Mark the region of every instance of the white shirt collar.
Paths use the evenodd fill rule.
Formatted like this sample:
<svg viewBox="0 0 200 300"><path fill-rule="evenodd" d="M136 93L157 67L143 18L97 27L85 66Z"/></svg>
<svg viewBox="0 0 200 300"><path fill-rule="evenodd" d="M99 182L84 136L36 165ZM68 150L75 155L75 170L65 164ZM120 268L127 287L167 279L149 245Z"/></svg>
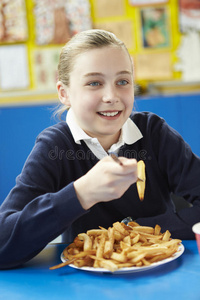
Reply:
<svg viewBox="0 0 200 300"><path fill-rule="evenodd" d="M90 136L85 133L77 123L75 119L74 114L72 110L73 109L69 109L66 116L66 121L70 129L75 142L75 143L80 144L81 144L80 140L90 139L88 140L93 139Z"/></svg>
<svg viewBox="0 0 200 300"><path fill-rule="evenodd" d="M100 159L108 154L107 153L101 146L96 138L93 138L86 134L77 123L74 117L74 115L72 109L69 109L68 113L67 111L66 121L70 129L75 142L75 143L80 144L81 144L81 140L83 140L96 156ZM126 144L130 145L136 142L143 137L142 133L141 132L134 122L129 118L128 118L126 122L124 124L122 128L122 132L120 136L119 141L115 144L112 145L108 152L118 152L119 148L123 145Z"/></svg>

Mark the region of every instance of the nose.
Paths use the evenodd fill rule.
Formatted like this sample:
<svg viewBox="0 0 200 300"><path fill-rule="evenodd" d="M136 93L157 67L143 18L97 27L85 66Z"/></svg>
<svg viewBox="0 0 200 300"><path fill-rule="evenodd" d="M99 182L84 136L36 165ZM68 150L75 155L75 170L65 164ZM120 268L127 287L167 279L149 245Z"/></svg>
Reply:
<svg viewBox="0 0 200 300"><path fill-rule="evenodd" d="M106 103L112 103L119 102L119 96L117 92L116 87L112 86L109 86L105 87L105 88L103 92L102 101Z"/></svg>

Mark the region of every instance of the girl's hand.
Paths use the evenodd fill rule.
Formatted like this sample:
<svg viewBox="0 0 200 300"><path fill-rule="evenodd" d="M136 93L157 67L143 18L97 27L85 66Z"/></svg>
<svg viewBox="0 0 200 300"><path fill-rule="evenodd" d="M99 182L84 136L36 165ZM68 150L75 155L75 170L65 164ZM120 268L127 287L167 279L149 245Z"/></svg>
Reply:
<svg viewBox="0 0 200 300"><path fill-rule="evenodd" d="M84 209L88 209L94 205L99 202L107 202L121 197L130 186L137 181L137 161L134 159L129 159L122 157L118 157L124 165L120 165L114 161L111 157L107 156L101 160L89 171L83 176L74 182L74 187L78 198L81 204Z"/></svg>

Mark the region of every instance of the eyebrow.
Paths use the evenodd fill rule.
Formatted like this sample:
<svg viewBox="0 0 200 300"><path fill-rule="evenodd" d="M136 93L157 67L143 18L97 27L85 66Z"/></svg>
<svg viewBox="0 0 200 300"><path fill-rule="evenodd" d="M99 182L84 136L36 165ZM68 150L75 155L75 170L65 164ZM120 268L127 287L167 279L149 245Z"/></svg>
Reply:
<svg viewBox="0 0 200 300"><path fill-rule="evenodd" d="M88 73L84 75L84 77L97 76L104 76L104 74L100 72L90 72L92 73ZM128 75L126 74L131 75L132 75L132 72L130 71L125 70L123 71L117 72L116 75Z"/></svg>

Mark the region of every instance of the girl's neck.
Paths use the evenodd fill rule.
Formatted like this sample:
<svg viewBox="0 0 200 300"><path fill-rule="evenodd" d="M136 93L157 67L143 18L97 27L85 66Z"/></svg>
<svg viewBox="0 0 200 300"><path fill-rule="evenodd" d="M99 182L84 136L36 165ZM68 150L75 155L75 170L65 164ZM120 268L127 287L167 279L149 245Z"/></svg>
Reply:
<svg viewBox="0 0 200 300"><path fill-rule="evenodd" d="M119 132L114 135L110 136L111 135L100 137L98 137L98 140L99 142L106 152L109 150L112 145L118 142L121 132L120 130Z"/></svg>

